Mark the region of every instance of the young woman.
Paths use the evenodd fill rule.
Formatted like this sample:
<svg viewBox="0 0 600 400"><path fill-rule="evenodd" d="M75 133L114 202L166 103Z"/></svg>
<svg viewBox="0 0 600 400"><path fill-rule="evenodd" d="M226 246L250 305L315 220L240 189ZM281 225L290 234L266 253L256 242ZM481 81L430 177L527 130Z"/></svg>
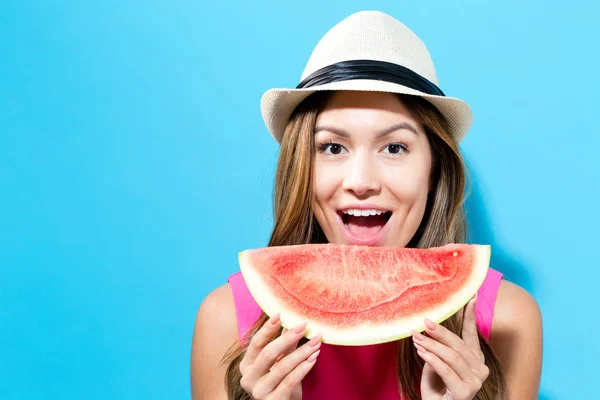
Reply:
<svg viewBox="0 0 600 400"><path fill-rule="evenodd" d="M267 127L281 146L275 181L274 226L268 246L329 242L341 244L427 248L465 240L466 228L464 213L465 168L458 146L471 125L471 111L464 101L446 96L438 87L435 70L426 47L414 33L398 21L381 12L359 12L339 23L322 38L309 60L297 89L271 89L262 98L262 111ZM427 320L425 334L414 333L411 338L372 346L347 347L321 344L318 336L312 340L303 339L304 324L288 331L282 329L277 315L269 319L254 302L239 273L229 278L229 283L212 291L200 306L193 338L191 367L193 399L453 399L536 399L540 380L542 352L542 319L536 302L525 290L507 281L492 268L477 295L461 311L439 325Z"/></svg>

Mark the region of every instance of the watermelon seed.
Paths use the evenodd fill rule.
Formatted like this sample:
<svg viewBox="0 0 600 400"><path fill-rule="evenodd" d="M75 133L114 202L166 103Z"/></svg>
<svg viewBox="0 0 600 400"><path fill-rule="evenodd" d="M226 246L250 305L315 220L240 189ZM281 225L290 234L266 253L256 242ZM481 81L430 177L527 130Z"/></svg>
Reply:
<svg viewBox="0 0 600 400"><path fill-rule="evenodd" d="M458 254L458 252L453 252L453 256L457 256Z"/></svg>

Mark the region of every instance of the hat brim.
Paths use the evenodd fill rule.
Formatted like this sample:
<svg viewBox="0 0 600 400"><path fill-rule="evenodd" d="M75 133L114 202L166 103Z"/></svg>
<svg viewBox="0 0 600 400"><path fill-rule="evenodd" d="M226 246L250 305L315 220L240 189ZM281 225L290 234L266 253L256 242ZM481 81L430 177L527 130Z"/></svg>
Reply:
<svg viewBox="0 0 600 400"><path fill-rule="evenodd" d="M371 91L395 93L418 96L424 98L436 107L448 122L450 133L459 144L465 136L473 123L472 109L465 102L457 98L425 94L416 90L400 85L384 81L364 80L350 80L331 83L312 88L302 89L271 89L265 92L261 100L261 114L268 129L277 142L280 143L288 121L295 108L305 99L312 94L319 91L337 91L341 90L352 91Z"/></svg>

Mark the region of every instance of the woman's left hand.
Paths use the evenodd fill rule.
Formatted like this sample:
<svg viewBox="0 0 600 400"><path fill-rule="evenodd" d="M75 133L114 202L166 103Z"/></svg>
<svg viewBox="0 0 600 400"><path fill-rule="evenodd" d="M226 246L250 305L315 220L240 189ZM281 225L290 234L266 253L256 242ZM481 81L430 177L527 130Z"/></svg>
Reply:
<svg viewBox="0 0 600 400"><path fill-rule="evenodd" d="M427 319L425 320L426 332L430 338L417 332L413 332L413 341L418 353L425 363L421 378L421 399L426 400L471 400L481 388L483 383L489 375L489 370L484 361L484 356L481 350L477 333L475 313L476 296L465 306L462 339L444 327Z"/></svg>

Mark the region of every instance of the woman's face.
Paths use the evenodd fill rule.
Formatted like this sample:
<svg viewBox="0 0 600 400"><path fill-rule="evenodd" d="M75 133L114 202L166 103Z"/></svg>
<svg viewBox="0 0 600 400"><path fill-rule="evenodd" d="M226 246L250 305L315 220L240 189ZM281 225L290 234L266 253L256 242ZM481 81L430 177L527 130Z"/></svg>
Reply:
<svg viewBox="0 0 600 400"><path fill-rule="evenodd" d="M429 143L422 125L413 116L396 95L377 92L337 92L329 100L318 116L315 131L314 213L329 243L405 247L414 235L424 215L429 187L429 181L432 159Z"/></svg>

